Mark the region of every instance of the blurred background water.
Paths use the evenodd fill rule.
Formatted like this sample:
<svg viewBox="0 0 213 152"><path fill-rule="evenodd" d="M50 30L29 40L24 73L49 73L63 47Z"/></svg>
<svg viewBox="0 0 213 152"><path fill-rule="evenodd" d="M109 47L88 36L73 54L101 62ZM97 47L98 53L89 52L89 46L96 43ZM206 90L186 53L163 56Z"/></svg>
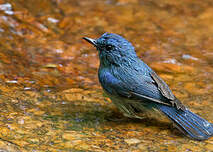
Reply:
<svg viewBox="0 0 213 152"><path fill-rule="evenodd" d="M94 48L82 40L83 36L96 38L105 32L121 34L133 44L139 57L154 69L169 85L177 97L194 112L213 122L213 101L212 97L213 89L213 0L207 0L200 1L186 0L173 1L165 0L85 0L0 0L0 123L0 150L5 151L73 151L129 151L133 152L146 151L167 151L192 152L213 151L213 138L203 142L193 141L185 137L168 122L147 119L141 120L131 120L122 116L111 103L109 99L104 96L97 77L97 71L99 63L97 52Z"/></svg>

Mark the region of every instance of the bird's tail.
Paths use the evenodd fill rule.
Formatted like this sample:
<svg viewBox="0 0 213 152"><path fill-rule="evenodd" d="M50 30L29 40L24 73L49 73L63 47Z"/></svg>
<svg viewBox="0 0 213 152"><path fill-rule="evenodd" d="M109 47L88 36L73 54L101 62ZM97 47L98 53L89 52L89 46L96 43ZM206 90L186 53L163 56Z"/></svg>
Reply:
<svg viewBox="0 0 213 152"><path fill-rule="evenodd" d="M183 111L184 110L178 110L174 107L171 107L163 105L157 105L158 109L164 113L177 127L179 130L183 132L190 137L196 140L203 140L207 139L212 136L213 136L213 124L208 122L208 121L195 114L187 109Z"/></svg>

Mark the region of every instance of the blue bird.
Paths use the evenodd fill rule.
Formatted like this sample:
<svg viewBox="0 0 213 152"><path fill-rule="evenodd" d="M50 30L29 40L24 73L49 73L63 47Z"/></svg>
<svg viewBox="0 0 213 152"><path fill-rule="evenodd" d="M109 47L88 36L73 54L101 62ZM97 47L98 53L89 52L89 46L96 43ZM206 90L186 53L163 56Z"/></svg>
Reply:
<svg viewBox="0 0 213 152"><path fill-rule="evenodd" d="M167 116L173 123L181 132L195 140L205 140L212 136L213 136L213 124L204 119L192 112L181 103L174 95L166 83L146 64L137 56L134 48L130 42L125 39L121 36L116 34L106 33L97 39L93 39L85 37L83 39L94 45L97 49L99 54L100 64L98 74L99 80L103 89L113 102L116 106L125 116L133 118L143 118L142 113L149 111L159 111Z"/></svg>

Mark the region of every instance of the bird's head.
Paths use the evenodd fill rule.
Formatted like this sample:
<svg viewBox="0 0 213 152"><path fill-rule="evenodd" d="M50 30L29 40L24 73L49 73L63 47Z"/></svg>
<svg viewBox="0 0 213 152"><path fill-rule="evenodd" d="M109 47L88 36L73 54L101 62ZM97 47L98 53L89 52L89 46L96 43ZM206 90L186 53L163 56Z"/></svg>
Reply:
<svg viewBox="0 0 213 152"><path fill-rule="evenodd" d="M129 42L121 36L116 34L108 33L106 33L101 36L101 37L97 39L93 39L85 37L84 38L85 40L94 45L97 49L99 53L100 62L102 66L118 65L116 66L118 66L122 64L122 62L130 62L127 60L130 60L136 57L137 57L134 48L130 42Z"/></svg>

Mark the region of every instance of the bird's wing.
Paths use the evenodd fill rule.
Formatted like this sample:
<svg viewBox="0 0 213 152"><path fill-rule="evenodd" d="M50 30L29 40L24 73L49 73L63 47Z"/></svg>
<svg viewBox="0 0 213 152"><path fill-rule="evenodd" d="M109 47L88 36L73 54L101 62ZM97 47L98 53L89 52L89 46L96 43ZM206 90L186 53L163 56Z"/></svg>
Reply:
<svg viewBox="0 0 213 152"><path fill-rule="evenodd" d="M156 83L159 90L163 96L170 100L175 100L175 97L172 92L168 86L156 73L152 71L151 73L150 71L150 74L155 83Z"/></svg>
<svg viewBox="0 0 213 152"><path fill-rule="evenodd" d="M184 110L185 108L185 107L174 95L166 83L153 71L151 72L150 73L150 74L152 78L155 82L158 88L158 89L165 98L167 98L172 105L173 107L174 105L178 108L176 109L180 109Z"/></svg>
<svg viewBox="0 0 213 152"><path fill-rule="evenodd" d="M114 95L121 96L126 98L133 99L141 100L147 102L153 102L166 105L168 106L172 106L172 104L168 102L162 101L158 99L148 96L143 94L142 91L135 91L127 86L126 85L125 83L118 79L108 72L107 72L102 75L100 80L102 85L104 89L105 90L109 93ZM130 84L132 85L132 88L134 88L134 84ZM154 85L153 83L152 85Z"/></svg>

